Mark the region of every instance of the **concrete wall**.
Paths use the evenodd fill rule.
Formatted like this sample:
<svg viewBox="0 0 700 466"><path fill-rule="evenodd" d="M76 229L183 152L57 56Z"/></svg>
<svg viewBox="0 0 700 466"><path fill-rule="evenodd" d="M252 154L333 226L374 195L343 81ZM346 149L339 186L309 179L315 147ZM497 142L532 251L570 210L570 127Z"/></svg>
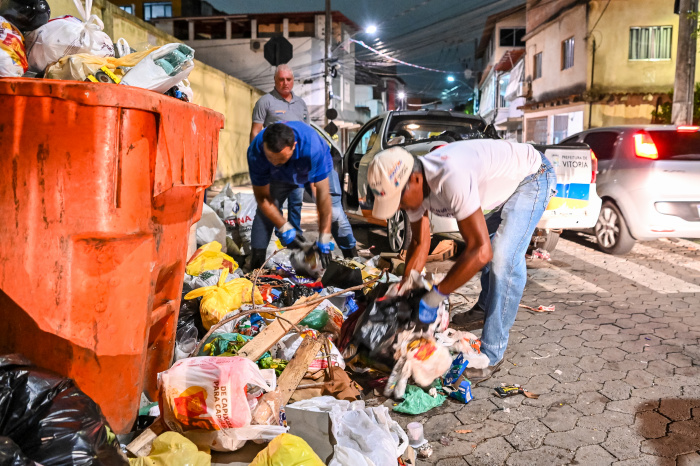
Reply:
<svg viewBox="0 0 700 466"><path fill-rule="evenodd" d="M203 63L196 60L196 66L189 79L195 96L194 103L216 110L225 116L225 127L220 136L219 155L217 171L217 184L229 181L236 183L246 182L248 178L246 151L249 144L249 135L252 122L252 108L259 97L263 94L260 90ZM133 48L141 50L148 45L161 45L172 42L178 42L175 38L131 15L125 13L116 6L104 0L94 0L92 13L102 18L105 24L105 32L114 40L124 37ZM79 16L72 0L48 0L54 17L68 14Z"/></svg>
<svg viewBox="0 0 700 466"><path fill-rule="evenodd" d="M527 29L528 33L533 32L540 26L550 19L554 15L563 8L573 5L577 3L582 3L581 0L527 0Z"/></svg>
<svg viewBox="0 0 700 466"><path fill-rule="evenodd" d="M526 51L526 80L532 80L532 99L536 101L545 100L550 96L566 94L570 89L573 95L576 88L579 92L585 88L587 81L588 57L586 42L587 29L586 24L586 5L578 5L564 13L558 20L554 21L531 36L528 35ZM562 60L562 41L574 36L574 66L565 70L561 70ZM534 80L534 56L542 51L542 77Z"/></svg>

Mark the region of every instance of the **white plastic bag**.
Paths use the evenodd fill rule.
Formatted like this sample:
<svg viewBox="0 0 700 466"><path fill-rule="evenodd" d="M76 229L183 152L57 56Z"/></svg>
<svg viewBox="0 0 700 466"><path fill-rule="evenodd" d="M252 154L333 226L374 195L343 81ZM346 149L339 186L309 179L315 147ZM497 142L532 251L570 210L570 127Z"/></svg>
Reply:
<svg viewBox="0 0 700 466"><path fill-rule="evenodd" d="M27 70L28 66L24 38L20 31L9 22L4 17L0 16L0 77L21 77Z"/></svg>
<svg viewBox="0 0 700 466"><path fill-rule="evenodd" d="M372 460L357 450L339 445L334 445L334 453L333 457L329 463L329 466L376 466Z"/></svg>
<svg viewBox="0 0 700 466"><path fill-rule="evenodd" d="M216 241L222 244L222 252L227 253L226 242L226 226L213 209L205 204L203 207L201 218L196 224L196 231L197 245L198 247L211 242Z"/></svg>
<svg viewBox="0 0 700 466"><path fill-rule="evenodd" d="M270 440L287 429L276 425L251 425L252 415L246 395L247 386L256 386L267 392L272 390L255 363L247 359L239 357L195 357L178 361L168 370L157 375L163 410L163 420L170 429L181 433L198 445L220 451L232 451L242 447L246 440Z"/></svg>
<svg viewBox="0 0 700 466"><path fill-rule="evenodd" d="M164 93L188 77L194 66L194 50L185 44L177 43L171 43L163 46L153 51L127 72L120 84L132 86L150 90L160 93Z"/></svg>
<svg viewBox="0 0 700 466"><path fill-rule="evenodd" d="M92 8L92 0L85 0L85 6L78 0L74 0L75 5L83 20L68 15L52 19L46 24L28 34L26 40L28 58L30 70L42 74L47 67L65 56L85 53L100 57L114 57L114 45L108 35L103 32L104 25L100 18L91 14Z"/></svg>
<svg viewBox="0 0 700 466"><path fill-rule="evenodd" d="M228 183L224 188L209 204L217 214L224 222L226 226L228 236L240 247L243 255L249 255L252 251L251 241L252 233L252 226L256 213L257 207L257 203L253 194L249 193L234 193L230 185Z"/></svg>

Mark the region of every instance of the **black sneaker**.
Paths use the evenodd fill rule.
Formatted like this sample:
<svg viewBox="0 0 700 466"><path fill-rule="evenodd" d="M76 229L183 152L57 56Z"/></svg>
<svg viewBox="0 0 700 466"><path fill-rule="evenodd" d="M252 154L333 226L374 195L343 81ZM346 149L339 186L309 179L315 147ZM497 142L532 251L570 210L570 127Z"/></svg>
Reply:
<svg viewBox="0 0 700 466"><path fill-rule="evenodd" d="M452 319L451 323L455 326L468 330L483 328L485 316L485 312L477 303L469 310L463 313L455 315Z"/></svg>

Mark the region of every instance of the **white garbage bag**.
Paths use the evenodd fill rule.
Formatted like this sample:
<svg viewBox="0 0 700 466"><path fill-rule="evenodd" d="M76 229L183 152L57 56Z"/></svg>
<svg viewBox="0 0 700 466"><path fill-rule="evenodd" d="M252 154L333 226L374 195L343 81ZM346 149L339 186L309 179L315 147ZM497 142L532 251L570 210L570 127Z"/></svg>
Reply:
<svg viewBox="0 0 700 466"><path fill-rule="evenodd" d="M257 208L257 204L255 197L252 193L234 193L230 185L228 183L221 192L210 202L210 206L224 222L227 230L227 234L239 247L243 255L249 255L252 251L251 241L252 235L252 227ZM271 243L275 240L273 236Z"/></svg>
<svg viewBox="0 0 700 466"><path fill-rule="evenodd" d="M164 93L187 78L194 67L194 50L185 44L177 43L171 43L158 48L145 57L126 73L120 84L132 86L150 90L160 93Z"/></svg>
<svg viewBox="0 0 700 466"><path fill-rule="evenodd" d="M52 19L46 24L29 33L26 38L29 69L40 74L51 64L68 55L81 54L88 54L100 57L114 57L114 44L107 34L103 32L104 24L100 18L91 14L92 8L92 0L85 0L85 6L78 0L73 0L75 5L83 20L68 15Z"/></svg>
<svg viewBox="0 0 700 466"><path fill-rule="evenodd" d="M227 253L226 242L226 226L213 209L205 204L203 207L201 218L196 225L196 231L197 245L198 247L211 242L216 241L222 245L222 252Z"/></svg>

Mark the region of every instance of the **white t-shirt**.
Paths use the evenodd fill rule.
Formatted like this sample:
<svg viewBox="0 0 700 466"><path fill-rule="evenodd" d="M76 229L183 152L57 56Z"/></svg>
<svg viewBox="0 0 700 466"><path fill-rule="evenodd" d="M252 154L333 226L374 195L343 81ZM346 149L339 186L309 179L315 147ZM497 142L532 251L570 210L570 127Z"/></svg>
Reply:
<svg viewBox="0 0 700 466"><path fill-rule="evenodd" d="M451 143L420 158L423 164L424 174L431 192L418 209L407 212L410 222L418 221L427 210L440 217L452 217L459 221L465 219L479 209L492 210L502 205L515 191L524 178L536 172L542 164L541 154L531 145L498 140L478 139Z"/></svg>

